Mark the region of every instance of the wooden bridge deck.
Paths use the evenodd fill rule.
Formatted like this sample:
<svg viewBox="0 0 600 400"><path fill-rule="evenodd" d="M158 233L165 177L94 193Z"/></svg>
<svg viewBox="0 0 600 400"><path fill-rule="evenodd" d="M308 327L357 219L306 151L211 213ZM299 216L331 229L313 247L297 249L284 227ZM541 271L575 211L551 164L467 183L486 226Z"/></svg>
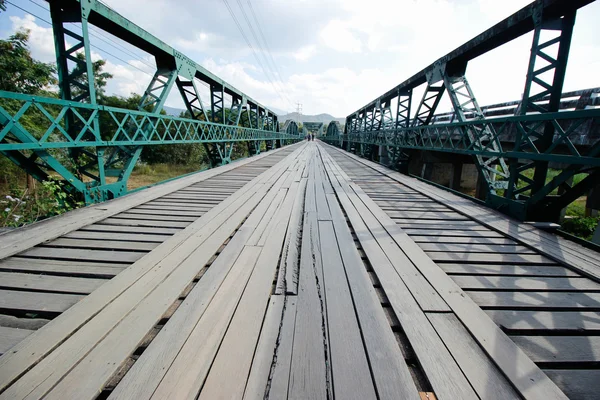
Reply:
<svg viewBox="0 0 600 400"><path fill-rule="evenodd" d="M418 399L597 398L600 367L600 258L595 252L507 218L474 203L319 142L299 144L150 188L114 201L76 211L0 236L0 353L0 399L195 399Z"/></svg>

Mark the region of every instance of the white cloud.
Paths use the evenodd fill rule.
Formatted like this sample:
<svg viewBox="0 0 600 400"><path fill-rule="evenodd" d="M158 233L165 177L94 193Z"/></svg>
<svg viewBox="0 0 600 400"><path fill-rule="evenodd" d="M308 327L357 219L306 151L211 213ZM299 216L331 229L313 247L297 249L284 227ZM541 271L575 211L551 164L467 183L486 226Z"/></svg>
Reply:
<svg viewBox="0 0 600 400"><path fill-rule="evenodd" d="M362 46L361 40L357 38L352 31L348 23L335 19L327 24L320 32L320 37L325 46L327 46L339 52L356 53L361 52Z"/></svg>
<svg viewBox="0 0 600 400"><path fill-rule="evenodd" d="M294 58L300 61L306 61L311 58L316 54L316 46L314 45L310 45L308 46L304 46L297 50L294 54Z"/></svg>
<svg viewBox="0 0 600 400"><path fill-rule="evenodd" d="M17 16L11 16L9 17L12 24L12 30L16 31L25 29L30 31L29 46L31 53L34 58L44 62L51 62L56 61L54 48L55 49L52 29L39 26L36 22L36 18L31 15L27 14L22 18Z"/></svg>

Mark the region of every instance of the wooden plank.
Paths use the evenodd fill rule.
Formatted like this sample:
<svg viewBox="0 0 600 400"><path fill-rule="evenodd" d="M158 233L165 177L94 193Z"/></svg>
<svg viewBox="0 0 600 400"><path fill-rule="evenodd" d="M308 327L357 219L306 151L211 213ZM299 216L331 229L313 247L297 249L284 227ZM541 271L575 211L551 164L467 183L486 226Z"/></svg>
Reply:
<svg viewBox="0 0 600 400"><path fill-rule="evenodd" d="M143 227L124 226L116 225L106 225L101 223L97 223L84 227L80 228L79 231L83 231L98 232L134 233L158 235L172 235L180 232L183 228L165 228Z"/></svg>
<svg viewBox="0 0 600 400"><path fill-rule="evenodd" d="M600 330L600 319L597 312L581 311L541 311L519 310L486 310L486 312L494 322L504 329L511 331L521 331L528 332L549 330L580 332L589 331L597 334Z"/></svg>
<svg viewBox="0 0 600 400"><path fill-rule="evenodd" d="M103 262L128 263L132 263L144 256L145 253L138 252L118 251L96 250L70 249L62 248L40 247L36 247L19 254L20 257L47 258L66 260L98 261Z"/></svg>
<svg viewBox="0 0 600 400"><path fill-rule="evenodd" d="M564 398L564 395L548 377L512 342L458 286L406 235L382 210L377 211L377 207L368 196L359 194L365 204L371 204L379 219L394 239L407 253L423 275L432 283L450 306L457 316L491 358L523 396L530 396L540 398ZM329 154L328 159L332 166L336 166ZM354 185L353 189L360 194L360 188ZM533 380L538 384L532 386L527 383ZM326 147L332 151L342 154L330 146ZM343 175L342 171L337 168L337 173ZM368 165L377 165L373 163Z"/></svg>
<svg viewBox="0 0 600 400"><path fill-rule="evenodd" d="M289 399L325 399L328 393L324 343L326 339L322 324L323 312L320 300L322 296L316 284L316 270L314 264L316 258L320 263L320 247L317 229L317 218L316 211L305 211L299 275L296 319L288 395ZM309 185L307 189L307 198L312 190Z"/></svg>
<svg viewBox="0 0 600 400"><path fill-rule="evenodd" d="M111 399L149 399L156 390L158 394L173 391L184 392L194 382L183 380L185 384L175 382L181 378L174 371L185 369L199 371L201 366L207 371L210 366L247 282L254 268L260 249L250 247L246 249L242 247L252 230L248 228L243 228L215 261L216 268L210 268L168 322L168 327L173 326L177 329L163 329L124 377L111 394Z"/></svg>
<svg viewBox="0 0 600 400"><path fill-rule="evenodd" d="M362 220L361 215L355 208L353 203L348 199L348 194L340 185L335 183L333 171L328 168L327 170L339 200L343 208L346 212L363 248L367 254L388 299L418 358L420 363L432 386L439 397L456 398L464 399L477 397L470 385L430 323L407 287L392 268L385 268L385 263L380 261L385 255L379 246L374 246L376 242L368 228Z"/></svg>
<svg viewBox="0 0 600 400"><path fill-rule="evenodd" d="M285 300L285 296L271 296L261 331L259 340L253 360L248 379L244 393L243 399L248 400L254 399L259 400L264 399L274 356L281 323Z"/></svg>
<svg viewBox="0 0 600 400"><path fill-rule="evenodd" d="M198 216L167 215L161 215L158 213L147 214L143 214L128 212L124 212L113 216L112 218L119 219L140 219L150 221L171 221L192 222L196 220Z"/></svg>
<svg viewBox="0 0 600 400"><path fill-rule="evenodd" d="M189 222L152 221L148 220L128 219L123 219L111 217L106 219L102 220L102 224L109 225L120 225L136 227L153 227L176 228L184 228L188 226Z"/></svg>
<svg viewBox="0 0 600 400"><path fill-rule="evenodd" d="M290 376L292 352L294 336L297 308L297 296L287 296L283 317L282 325L279 333L276 357L274 360L273 371L269 388L268 398L273 399L286 399L288 395L289 380Z"/></svg>
<svg viewBox="0 0 600 400"><path fill-rule="evenodd" d="M516 399L520 397L498 368L479 346L455 315L450 313L428 313L427 316L468 379L471 384L481 399Z"/></svg>
<svg viewBox="0 0 600 400"><path fill-rule="evenodd" d="M54 313L59 313L63 312L86 296L67 294L43 293L8 290L0 290L0 309L7 310L37 313L35 312Z"/></svg>
<svg viewBox="0 0 600 400"><path fill-rule="evenodd" d="M102 278L110 278L121 272L128 265L113 263L103 263L91 262L37 259L33 259L16 257L11 257L0 261L0 270L5 271L31 272L58 275L79 276L86 276Z"/></svg>
<svg viewBox="0 0 600 400"><path fill-rule="evenodd" d="M196 217L196 218L200 217L205 213L202 211L193 211L173 210L169 210L157 208L150 208L152 209L138 207L129 210L125 213L121 213L117 215L130 215L134 214L143 215L148 215L171 216L175 216Z"/></svg>
<svg viewBox="0 0 600 400"><path fill-rule="evenodd" d="M32 370L34 371L49 359L60 358L66 355L69 359L60 364L67 368L59 373L54 369L52 379L45 378L42 385L36 385L35 392L40 393L51 390L46 396L48 399L83 398L93 397L118 369L120 364L134 351L137 345L202 268L219 247L239 224L244 215L248 215L254 204L249 202L236 211L237 217L231 217L190 254L181 255L184 259L172 273L160 280L150 295L140 299L138 294L132 302L120 302L120 297L112 304L121 303L119 313L127 309L127 303L136 307L122 320L87 354L78 353L85 358L77 363L77 354L61 345L61 351L52 353ZM96 319L83 327L69 339L84 333L87 341L102 334L108 327L99 327L100 320ZM68 372L58 384L53 380ZM37 374L43 376L45 369L39 368ZM170 264L169 256L160 263ZM66 369L75 362L76 366L70 371ZM39 380L33 373L30 381ZM17 383L17 386L23 381L22 377ZM78 349L83 348L79 344ZM7 392L13 389L13 385Z"/></svg>
<svg viewBox="0 0 600 400"><path fill-rule="evenodd" d="M402 228L406 233L411 236L446 237L444 236L459 237L489 238L502 238L503 236L496 232L489 230L477 231L479 230L451 230L441 229L437 230L433 229L423 229L419 227L409 228Z"/></svg>
<svg viewBox="0 0 600 400"><path fill-rule="evenodd" d="M540 277L532 278L528 277L488 276L454 276L453 279L463 290L485 290L483 289L526 291L537 291L541 292L548 291L581 291L596 292L600 291L600 285L587 278L581 277L576 278L564 277Z"/></svg>
<svg viewBox="0 0 600 400"><path fill-rule="evenodd" d="M491 275L514 276L554 276L577 277L581 276L573 271L557 265L504 265L482 264L464 264L459 262L457 263L440 263L439 265L446 273L455 275L459 274L464 275Z"/></svg>
<svg viewBox="0 0 600 400"><path fill-rule="evenodd" d="M485 253L508 254L536 254L533 250L521 245L511 244L464 244L434 243L426 243L419 243L419 245L424 251L431 252L467 253Z"/></svg>
<svg viewBox="0 0 600 400"><path fill-rule="evenodd" d="M544 371L564 392L570 399L583 400L598 400L598 382L600 382L600 370L596 369L578 370L579 369L563 370L556 370L546 369Z"/></svg>
<svg viewBox="0 0 600 400"><path fill-rule="evenodd" d="M379 299L374 289L369 276L354 243L349 229L336 197L332 194L327 196L332 216L336 236L356 309L357 316L362 329L363 338L380 400L401 398L406 399L417 399L417 391L414 381L406 364L402 353L397 343Z"/></svg>
<svg viewBox="0 0 600 400"><path fill-rule="evenodd" d="M422 236L409 234L410 238L417 243L436 243L459 244L494 244L499 245L516 244L516 242L510 239L497 237L476 237L454 236L436 236L432 235L428 236Z"/></svg>
<svg viewBox="0 0 600 400"><path fill-rule="evenodd" d="M190 185L264 158L274 153L270 152L261 155L209 170L201 172L168 182L106 202L71 211L58 217L47 219L27 226L5 235L0 245L0 260L25 250L45 241L47 241L120 212ZM274 152L281 152L284 148L274 150ZM296 144L295 148L301 147Z"/></svg>
<svg viewBox="0 0 600 400"><path fill-rule="evenodd" d="M271 185L272 178L280 173L289 161L285 160L263 174L210 211L184 231L154 249L151 257L143 258L105 285L88 296L67 312L49 323L41 330L32 335L17 345L19 352L4 355L0 360L0 390L4 389L18 376L29 369L42 358L47 357L35 367L42 368L49 364L48 372L53 371L50 352L60 343L66 344L65 339L82 340L77 345L88 342L96 343L89 336L93 337L107 328L105 323L99 326L94 325L92 320L88 323L90 316L96 315L110 303L111 308L106 312L110 318L120 319L135 304L127 305L131 299L141 299L160 282L177 265L201 242L219 236L215 234L217 228L222 229L224 224L233 226L232 230L241 222L237 218L244 218L244 207L253 207L264 194L263 189ZM205 245L203 251L212 254L223 242L210 244L210 252ZM167 258L171 260L158 269L157 263ZM87 335L82 333L88 325L92 331L87 331ZM303 152L304 147L296 149L296 154ZM64 365L64 359L57 364ZM18 383L26 383L22 378ZM35 379L34 387L39 385ZM77 331L75 335L71 336L73 331ZM74 352L73 357L79 356Z"/></svg>
<svg viewBox="0 0 600 400"><path fill-rule="evenodd" d="M545 232L530 225L513 220L494 210L477 204L449 192L394 172L374 163L365 160L361 160L349 153L347 156L380 172L388 177L406 185L448 205L452 208L465 214L485 225L503 233L512 238L539 250L542 254L568 265L580 272L596 279L600 279L600 260L596 252L553 234Z"/></svg>
<svg viewBox="0 0 600 400"><path fill-rule="evenodd" d="M68 233L62 237L64 238L81 239L95 239L99 240L101 239L108 240L155 243L161 243L170 238L171 235L166 235L134 233L98 232L79 230Z"/></svg>
<svg viewBox="0 0 600 400"><path fill-rule="evenodd" d="M482 253L454 253L432 252L425 252L434 262L451 262L474 263L487 263L510 264L545 264L552 263L552 260L538 254L504 254Z"/></svg>
<svg viewBox="0 0 600 400"><path fill-rule="evenodd" d="M297 294L299 259L301 240L302 218L304 211L304 202L307 183L307 179L302 178L293 208L290 220L287 227L286 236L284 244L284 252L280 260L278 281L275 293L280 295L284 292L290 294Z"/></svg>
<svg viewBox="0 0 600 400"><path fill-rule="evenodd" d="M299 184L295 183L288 189L280 189L287 194L276 215L274 221L275 226L269 235L257 262L256 267L245 289L239 304L203 386L198 400L219 398L226 399L242 398L251 364L267 305L275 273L279 260L285 236L280 233L287 226L297 190ZM187 396L175 396L181 398Z"/></svg>
<svg viewBox="0 0 600 400"><path fill-rule="evenodd" d="M0 355L5 353L17 344L28 336L34 331L25 329L12 328L8 327L0 326Z"/></svg>
<svg viewBox="0 0 600 400"><path fill-rule="evenodd" d="M480 307L488 309L537 309L541 310L568 309L585 309L591 311L600 311L600 293L566 292L537 292L533 293L523 292L496 292L468 291L467 293Z"/></svg>
<svg viewBox="0 0 600 400"><path fill-rule="evenodd" d="M429 220L460 221L470 221L468 218L456 212L452 211L445 212L443 211L425 210L427 211L386 211L389 216L393 218L406 219Z"/></svg>
<svg viewBox="0 0 600 400"><path fill-rule="evenodd" d="M148 252L154 249L160 243L122 241L106 239L85 239L63 238L59 238L47 243L44 243L43 247L57 247L74 248L97 249L126 250L142 252Z"/></svg>
<svg viewBox="0 0 600 400"><path fill-rule="evenodd" d="M600 336L512 336L513 341L520 346L533 361L537 363L551 363L560 362L567 363L590 362L596 362L600 361Z"/></svg>
<svg viewBox="0 0 600 400"><path fill-rule="evenodd" d="M89 294L107 281L103 279L79 278L59 276L16 273L0 272L0 287L6 289L31 290L49 292L58 292L76 294Z"/></svg>
<svg viewBox="0 0 600 400"><path fill-rule="evenodd" d="M331 221L318 221L319 238L321 247L328 250L321 252L322 263L328 267L323 269L324 275L324 292L326 300L327 314L327 323L329 334L329 341L333 382L333 391L337 397L347 399L367 399L376 397L375 390L362 340L361 333L347 281L340 253ZM322 201L326 201L323 194ZM351 242L344 245L352 245Z"/></svg>

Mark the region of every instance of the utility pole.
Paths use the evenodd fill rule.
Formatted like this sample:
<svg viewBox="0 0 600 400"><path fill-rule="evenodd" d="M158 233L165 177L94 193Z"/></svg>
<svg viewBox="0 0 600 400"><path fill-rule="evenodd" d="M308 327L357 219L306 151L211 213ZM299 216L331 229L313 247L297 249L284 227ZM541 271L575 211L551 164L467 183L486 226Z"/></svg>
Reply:
<svg viewBox="0 0 600 400"><path fill-rule="evenodd" d="M297 107L296 111L297 113L297 119L296 121L298 125L299 123L299 117L302 113L302 104L300 103L296 103Z"/></svg>

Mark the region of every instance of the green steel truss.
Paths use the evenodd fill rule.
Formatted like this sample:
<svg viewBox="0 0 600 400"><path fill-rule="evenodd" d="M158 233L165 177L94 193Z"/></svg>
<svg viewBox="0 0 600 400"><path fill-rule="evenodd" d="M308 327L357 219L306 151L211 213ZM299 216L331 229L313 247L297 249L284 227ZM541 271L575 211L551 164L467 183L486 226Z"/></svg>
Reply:
<svg viewBox="0 0 600 400"><path fill-rule="evenodd" d="M45 180L53 173L61 176L66 189L81 196L88 204L118 197L126 193L128 179L145 146L190 143L203 143L212 166L229 163L235 145L243 145L251 155L260 153L262 142L268 150L299 139L297 129L280 133L276 114L199 65L97 0L47 0L50 6L57 60L60 98L47 98L0 91L0 153L38 180ZM137 111L98 106L88 32L89 23L155 57L156 71L142 97ZM189 113L189 118L178 118L160 114L164 104L175 85ZM23 116L29 113L37 113L40 126L29 129L21 124ZM199 82L208 87L210 92L210 104L203 104L198 89ZM74 30L71 24L79 25L81 32Z"/></svg>
<svg viewBox="0 0 600 400"><path fill-rule="evenodd" d="M328 131L325 140L347 150L406 172L411 150L422 150L471 156L484 183L486 202L491 206L523 220L556 220L561 209L599 183L600 169L598 130L600 109L584 109L577 103L574 111L557 111L574 106L567 100L560 102L576 11L592 0L561 1L557 0L538 0L435 62L396 87L347 117L344 133ZM534 33L523 99L518 103L513 116L491 118L478 103L466 76L467 65L469 61L530 31ZM447 92L454 112L438 116L435 112L442 98ZM413 114L411 109L413 89L425 84L424 93ZM561 174L548 180L549 163L560 166ZM586 178L573 186L573 177L580 173L588 174ZM597 104L597 98L590 99L588 91L581 91L587 93L587 102Z"/></svg>

